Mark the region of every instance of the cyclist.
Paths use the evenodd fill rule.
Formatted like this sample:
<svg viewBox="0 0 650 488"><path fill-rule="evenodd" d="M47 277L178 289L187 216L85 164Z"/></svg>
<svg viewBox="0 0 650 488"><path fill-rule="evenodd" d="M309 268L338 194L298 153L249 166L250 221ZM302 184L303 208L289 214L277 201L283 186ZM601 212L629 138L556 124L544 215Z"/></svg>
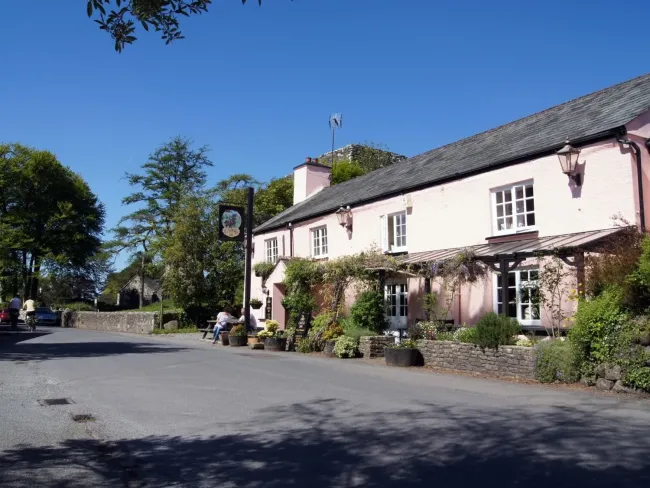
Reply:
<svg viewBox="0 0 650 488"><path fill-rule="evenodd" d="M35 331L36 327L36 319L35 315L36 305L33 299L29 299L25 301L23 308L26 312L26 322L28 326L30 331Z"/></svg>
<svg viewBox="0 0 650 488"><path fill-rule="evenodd" d="M11 329L17 329L17 326L19 318L19 314L22 304L21 300L17 295L9 302L9 309L11 325Z"/></svg>

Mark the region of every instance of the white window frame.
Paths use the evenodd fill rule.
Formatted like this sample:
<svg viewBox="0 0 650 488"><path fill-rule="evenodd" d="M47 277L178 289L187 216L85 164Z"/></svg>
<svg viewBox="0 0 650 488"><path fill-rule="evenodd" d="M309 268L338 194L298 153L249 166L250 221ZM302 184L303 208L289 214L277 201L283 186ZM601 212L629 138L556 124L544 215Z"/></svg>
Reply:
<svg viewBox="0 0 650 488"><path fill-rule="evenodd" d="M535 205L535 199L534 182L530 180L496 188L491 190L492 219L493 235L504 235L530 231L537 228L537 219ZM512 228L509 229L505 228L507 224L506 218L512 218ZM517 190L522 188L522 197L517 199ZM504 228L499 230L499 220L503 220ZM529 216L531 216L535 223L528 225ZM501 203L498 202L498 194L503 194ZM523 221L523 225L517 226L520 217ZM530 186L532 196L528 196L527 190ZM511 200L509 202L505 201L508 196ZM507 215L509 205L511 213ZM518 208L519 202L522 205ZM502 215L498 215L501 210ZM532 208L528 207L532 204Z"/></svg>
<svg viewBox="0 0 650 488"><path fill-rule="evenodd" d="M327 226L320 226L315 228L311 229L310 233L311 239L311 256L317 259L328 258L328 239Z"/></svg>
<svg viewBox="0 0 650 488"><path fill-rule="evenodd" d="M521 291L522 285L528 284L539 284L539 280L522 280L522 273L526 273L527 275L532 271L537 273L539 278L539 269L535 267L527 267L509 271L515 274L515 292L516 318L521 325L525 327L542 327L541 318L542 306L538 303L539 313L539 319L526 319L522 317L522 295ZM493 273L493 309L495 313L498 313L498 293L500 274L498 273ZM507 314L507 305L504 304L503 312ZM527 305L532 306L532 302L529 301Z"/></svg>
<svg viewBox="0 0 650 488"><path fill-rule="evenodd" d="M278 257L278 241L276 237L269 239L265 240L265 259L267 263L271 263L276 264Z"/></svg>
<svg viewBox="0 0 650 488"><path fill-rule="evenodd" d="M401 211L381 216L382 249L386 252L392 253L407 252L408 240L407 211ZM394 244L392 246L389 240L389 233L388 224L392 216L392 219ZM401 245L397 245L398 241L401 241ZM400 217L399 222L396 217Z"/></svg>

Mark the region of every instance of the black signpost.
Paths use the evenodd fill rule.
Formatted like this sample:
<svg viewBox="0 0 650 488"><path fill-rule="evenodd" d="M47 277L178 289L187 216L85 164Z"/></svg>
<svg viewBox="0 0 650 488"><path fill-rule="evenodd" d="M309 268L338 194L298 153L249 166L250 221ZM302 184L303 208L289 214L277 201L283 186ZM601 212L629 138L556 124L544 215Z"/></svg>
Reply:
<svg viewBox="0 0 650 488"><path fill-rule="evenodd" d="M272 318L272 297L268 296L266 298L265 315L265 319L267 320L271 320Z"/></svg>
<svg viewBox="0 0 650 488"><path fill-rule="evenodd" d="M244 309L245 325L248 330L250 327L251 269L252 247L253 211L254 197L254 189L249 186L247 198L247 208L225 204L219 205L219 239L223 241L244 241L245 253L245 286ZM244 217L246 220L245 232L244 229Z"/></svg>

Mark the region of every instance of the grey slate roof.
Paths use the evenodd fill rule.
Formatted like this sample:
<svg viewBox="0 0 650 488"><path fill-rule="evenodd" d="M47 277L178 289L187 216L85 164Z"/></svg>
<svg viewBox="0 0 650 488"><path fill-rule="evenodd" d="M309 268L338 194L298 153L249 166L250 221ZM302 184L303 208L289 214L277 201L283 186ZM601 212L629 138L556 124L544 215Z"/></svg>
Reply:
<svg viewBox="0 0 650 488"><path fill-rule="evenodd" d="M304 201L284 211L255 229L256 234L321 215L333 212L342 205L354 205L386 197L416 188L429 186L501 165L529 156L561 148L567 137L575 144L589 140L624 125L650 108L650 73L637 78L573 100L496 128L438 148L323 190Z"/></svg>

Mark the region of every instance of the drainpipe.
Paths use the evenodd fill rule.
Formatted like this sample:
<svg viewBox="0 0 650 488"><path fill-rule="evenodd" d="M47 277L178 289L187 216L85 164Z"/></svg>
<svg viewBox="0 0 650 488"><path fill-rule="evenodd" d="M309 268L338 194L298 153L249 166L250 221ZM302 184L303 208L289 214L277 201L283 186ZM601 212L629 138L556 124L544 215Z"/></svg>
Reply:
<svg viewBox="0 0 650 488"><path fill-rule="evenodd" d="M293 257L293 241L294 243L293 236L293 228L292 223L288 223L287 226L289 229L289 237L290 257Z"/></svg>
<svg viewBox="0 0 650 488"><path fill-rule="evenodd" d="M645 215L643 191L641 152L639 146L633 141L628 138L624 138L621 136L617 136L617 142L624 145L629 145L634 153L636 158L637 178L639 206L640 229L642 233L646 233ZM646 148L648 146L649 141L646 141Z"/></svg>

